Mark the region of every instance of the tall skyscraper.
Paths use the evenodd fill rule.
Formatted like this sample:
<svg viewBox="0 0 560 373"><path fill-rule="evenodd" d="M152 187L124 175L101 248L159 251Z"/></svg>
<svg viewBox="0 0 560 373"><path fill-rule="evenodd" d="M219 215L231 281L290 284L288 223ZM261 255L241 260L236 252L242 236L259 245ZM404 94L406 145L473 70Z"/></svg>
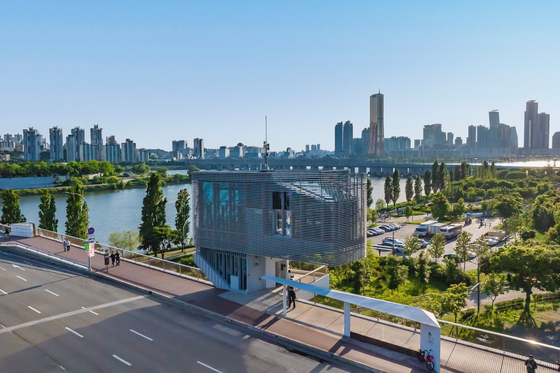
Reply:
<svg viewBox="0 0 560 373"><path fill-rule="evenodd" d="M335 129L335 155L339 155L343 154L344 149L343 144L343 124L344 123L340 122L336 124Z"/></svg>
<svg viewBox="0 0 560 373"><path fill-rule="evenodd" d="M555 149L560 149L560 132L556 132L552 137L552 148Z"/></svg>
<svg viewBox="0 0 560 373"><path fill-rule="evenodd" d="M471 148L475 148L476 146L476 127L473 125L469 125L468 128L467 147Z"/></svg>
<svg viewBox="0 0 560 373"><path fill-rule="evenodd" d="M517 133L516 128L515 126L512 126L510 132L511 132L510 143L510 148L513 149L518 149L519 146L518 141L518 137Z"/></svg>
<svg viewBox="0 0 560 373"><path fill-rule="evenodd" d="M383 156L385 154L384 147L384 96L380 92L370 96L370 133L369 154L379 157Z"/></svg>
<svg viewBox="0 0 560 373"><path fill-rule="evenodd" d="M43 141L42 135L37 130L32 127L28 129L23 129L24 160L31 161L39 161L40 159L41 145Z"/></svg>
<svg viewBox="0 0 560 373"><path fill-rule="evenodd" d="M85 130L78 127L76 127L71 130L71 134L74 142L73 148L75 154L71 155L68 149L68 143L67 146L67 161L81 161L83 152L82 148L85 141Z"/></svg>
<svg viewBox="0 0 560 373"><path fill-rule="evenodd" d="M549 137L550 127L550 115L543 112L538 114L538 133L535 135L537 148L542 149L549 149L549 141L550 135Z"/></svg>
<svg viewBox="0 0 560 373"><path fill-rule="evenodd" d="M524 114L524 148L528 149L533 148L534 140L534 133L538 123L538 104L535 100L531 100L526 103L526 110Z"/></svg>
<svg viewBox="0 0 560 373"><path fill-rule="evenodd" d="M136 162L137 160L136 144L131 140L127 138L125 142L121 144L122 157L122 161L127 162Z"/></svg>
<svg viewBox="0 0 560 373"><path fill-rule="evenodd" d="M62 129L55 126L55 127L49 129L50 141L50 160L53 161L63 160L64 158L63 154L64 142Z"/></svg>
<svg viewBox="0 0 560 373"><path fill-rule="evenodd" d="M343 153L349 156L353 156L353 125L350 121L346 121L344 124L343 135Z"/></svg>
<svg viewBox="0 0 560 373"><path fill-rule="evenodd" d="M369 153L370 131L369 126L368 128L364 128L362 131L361 138L361 144L362 154L367 154Z"/></svg>
<svg viewBox="0 0 560 373"><path fill-rule="evenodd" d="M77 146L75 137L72 133L66 137L66 161L68 162L72 162L76 161L77 153Z"/></svg>
<svg viewBox="0 0 560 373"><path fill-rule="evenodd" d="M104 160L105 156L103 149L102 129L98 125L94 125L94 127L90 129L91 145L90 143L91 149L91 155L92 159L99 161Z"/></svg>
<svg viewBox="0 0 560 373"><path fill-rule="evenodd" d="M195 138L193 142L194 156L198 158L203 159L204 157L204 140L199 138Z"/></svg>
<svg viewBox="0 0 560 373"><path fill-rule="evenodd" d="M490 132L489 128L482 125L478 125L480 126L477 126L477 140L476 147L479 149L488 149L490 144Z"/></svg>
<svg viewBox="0 0 560 373"><path fill-rule="evenodd" d="M177 160L181 159L183 155L183 151L187 146L187 141L183 140L175 140L173 141L172 142L172 157L176 158Z"/></svg>
<svg viewBox="0 0 560 373"><path fill-rule="evenodd" d="M493 110L489 112L489 135L488 142L489 142L488 146L491 148L498 148L500 143L500 138L499 134L500 130L499 111L497 110Z"/></svg>

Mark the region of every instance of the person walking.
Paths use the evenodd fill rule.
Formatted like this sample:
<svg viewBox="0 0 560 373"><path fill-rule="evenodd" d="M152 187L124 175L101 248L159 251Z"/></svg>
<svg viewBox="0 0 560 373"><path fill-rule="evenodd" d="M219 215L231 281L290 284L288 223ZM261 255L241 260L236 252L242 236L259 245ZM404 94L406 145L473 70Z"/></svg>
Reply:
<svg viewBox="0 0 560 373"><path fill-rule="evenodd" d="M9 240L9 232L8 228L6 228L4 234L4 238L5 236L6 240Z"/></svg>
<svg viewBox="0 0 560 373"><path fill-rule="evenodd" d="M293 304L293 308L295 309L296 305L295 300L296 302L296 294L293 288L293 287L290 286L288 289L288 299L289 301L288 306L289 309L292 304Z"/></svg>
<svg viewBox="0 0 560 373"><path fill-rule="evenodd" d="M115 255L116 263L117 266L120 265L120 255L118 251L117 252Z"/></svg>
<svg viewBox="0 0 560 373"><path fill-rule="evenodd" d="M112 252L110 256L112 264L113 267L115 265L115 261L116 257L114 252Z"/></svg>
<svg viewBox="0 0 560 373"><path fill-rule="evenodd" d="M62 243L63 245L63 251L66 251L67 249L67 241L65 238Z"/></svg>
<svg viewBox="0 0 560 373"><path fill-rule="evenodd" d="M66 242L67 242L67 251L69 251L71 247L71 244L68 238Z"/></svg>
<svg viewBox="0 0 560 373"><path fill-rule="evenodd" d="M536 362L533 357L533 355L529 355L529 357L526 361L525 359L525 364L527 371L527 373L535 373L538 366Z"/></svg>

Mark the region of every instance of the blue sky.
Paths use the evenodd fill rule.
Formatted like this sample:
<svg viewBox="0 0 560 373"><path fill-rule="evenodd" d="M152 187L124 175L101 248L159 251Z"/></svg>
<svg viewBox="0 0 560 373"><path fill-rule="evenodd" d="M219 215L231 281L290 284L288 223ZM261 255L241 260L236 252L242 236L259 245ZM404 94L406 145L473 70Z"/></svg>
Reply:
<svg viewBox="0 0 560 373"><path fill-rule="evenodd" d="M206 147L232 146L238 143L261 145L264 135L264 116L268 115L269 137L273 151L287 148L303 149L305 144L320 143L324 149L334 149L334 125L339 121L353 121L355 138L369 122L369 96L380 89L385 95L385 136L402 135L421 139L424 124L442 123L444 130L466 138L468 125L488 125L488 110L499 109L501 122L518 127L519 143L523 145L523 115L526 100L538 100L540 110L551 114L551 135L560 128L560 2L470 1L400 1L134 1L124 2L82 1L0 2L0 124L2 133L18 131L32 125L46 135L54 124L63 128L65 137L74 126L90 129L93 123L102 126L104 136L115 135L120 142L131 137L139 147L170 148L173 139L204 138Z"/></svg>

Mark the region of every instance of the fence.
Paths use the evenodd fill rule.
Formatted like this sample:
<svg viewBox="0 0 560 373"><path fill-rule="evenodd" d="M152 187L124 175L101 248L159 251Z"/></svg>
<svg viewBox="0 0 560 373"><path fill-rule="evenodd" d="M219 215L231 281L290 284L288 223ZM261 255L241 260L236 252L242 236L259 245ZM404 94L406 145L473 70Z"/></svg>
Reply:
<svg viewBox="0 0 560 373"><path fill-rule="evenodd" d="M126 260L137 264L160 269L166 272L176 273L176 274L198 280L209 281L202 271L198 268L185 265L166 260L132 251L118 248L108 245L102 244L95 242L95 250L97 254L114 253L119 253L120 257ZM56 240L61 242L68 239L73 246L83 247L88 241L86 240L38 228L35 228L35 236L40 236Z"/></svg>
<svg viewBox="0 0 560 373"><path fill-rule="evenodd" d="M312 283L316 281L316 279L320 278L328 274L328 266L323 265L317 268L312 271L309 272L303 276L297 279L298 282L308 283Z"/></svg>

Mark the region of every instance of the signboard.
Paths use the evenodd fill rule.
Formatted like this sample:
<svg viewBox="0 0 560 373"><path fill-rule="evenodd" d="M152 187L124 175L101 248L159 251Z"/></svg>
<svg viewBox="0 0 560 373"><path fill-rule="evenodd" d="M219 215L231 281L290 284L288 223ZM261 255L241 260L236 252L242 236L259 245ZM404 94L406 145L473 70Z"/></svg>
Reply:
<svg viewBox="0 0 560 373"><path fill-rule="evenodd" d="M88 228L88 233L89 235L93 235L95 231L96 230L92 227Z"/></svg>
<svg viewBox="0 0 560 373"><path fill-rule="evenodd" d="M95 254L94 248L95 243L91 242L87 242L89 243L84 243L84 248L87 253L89 257L93 257Z"/></svg>

